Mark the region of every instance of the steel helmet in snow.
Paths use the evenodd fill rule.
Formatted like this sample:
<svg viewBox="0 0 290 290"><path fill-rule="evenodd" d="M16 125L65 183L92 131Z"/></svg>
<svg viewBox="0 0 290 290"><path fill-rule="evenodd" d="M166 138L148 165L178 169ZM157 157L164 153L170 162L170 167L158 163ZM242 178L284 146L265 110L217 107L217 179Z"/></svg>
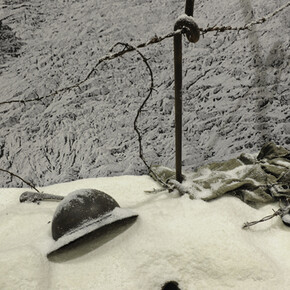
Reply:
<svg viewBox="0 0 290 290"><path fill-rule="evenodd" d="M47 255L48 255L56 251L74 241L100 228L118 221L137 217L138 215L130 210L131 209L120 208L119 204L109 195L101 191L94 189L81 189L73 192L66 196L59 204L54 214L52 222L52 236L55 241L54 245L52 246Z"/></svg>
<svg viewBox="0 0 290 290"><path fill-rule="evenodd" d="M290 226L290 205L289 205L285 207L282 212L281 218L284 224L288 226L289 228Z"/></svg>

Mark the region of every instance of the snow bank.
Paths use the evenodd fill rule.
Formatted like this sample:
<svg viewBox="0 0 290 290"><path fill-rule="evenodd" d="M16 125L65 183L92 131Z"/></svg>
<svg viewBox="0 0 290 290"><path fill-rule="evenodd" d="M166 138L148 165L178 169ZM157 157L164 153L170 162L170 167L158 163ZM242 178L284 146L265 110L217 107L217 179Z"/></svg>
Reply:
<svg viewBox="0 0 290 290"><path fill-rule="evenodd" d="M46 252L53 243L50 230L51 221L58 202L43 202L39 205L18 202L19 196L25 189L0 189L0 289L92 289L113 290L117 289L132 290L160 289L165 282L171 280L177 281L182 290L202 289L289 289L290 256L289 248L290 240L290 228L283 225L282 221L278 218L257 225L248 230L240 229L244 222L259 219L272 212L272 208L277 209L278 205L267 205L258 209L250 207L235 197L225 197L208 203L200 200L190 200L187 196L177 197L164 192L152 195L143 192L159 187L149 176L123 176L117 177L86 179L42 188L44 192L65 195L80 188L95 188L109 194L123 207L133 209L139 216L135 223L128 227L112 230L100 237L87 240L49 260L46 257Z"/></svg>

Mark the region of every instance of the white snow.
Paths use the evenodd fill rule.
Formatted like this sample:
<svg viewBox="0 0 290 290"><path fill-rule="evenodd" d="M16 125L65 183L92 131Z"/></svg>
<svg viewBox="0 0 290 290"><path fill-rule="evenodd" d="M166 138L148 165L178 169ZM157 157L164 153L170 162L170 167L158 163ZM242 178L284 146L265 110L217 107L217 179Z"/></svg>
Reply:
<svg viewBox="0 0 290 290"><path fill-rule="evenodd" d="M278 204L254 208L233 197L225 197L209 202L180 197L164 192L145 194L159 186L148 176L127 175L144 173L146 169L138 156L137 136L133 129L133 121L147 91L149 82L146 68L134 53L101 65L91 78L79 88L39 102L24 104L12 103L0 107L0 167L18 173L21 177L38 185L54 184L40 189L47 193L67 195L75 190L93 187L109 194L124 208L129 208L139 215L135 223L86 242L51 259L47 259L46 254L57 245L51 237L51 224L58 202L19 203L19 196L27 188L0 188L0 290L17 290L80 290L158 290L166 281L175 280L183 290L207 289L289 289L290 275L290 229L277 217L246 230L241 229L244 222L258 220L278 209ZM190 170L212 161L228 160L242 153L254 153L267 141L272 140L283 146L290 144L289 109L289 8L270 20L247 31L205 34L195 46L184 41L183 61L184 65L183 92L183 158L184 168ZM134 45L171 32L177 19L184 11L184 1L170 0L141 1L91 0L63 1L0 1L0 19L13 15L2 22L9 25L25 44L19 52L19 57L0 63L0 101L44 97L57 90L77 82L89 73L99 59L108 53L110 47L120 40ZM141 49L154 71L155 91L138 123L143 133L143 147L147 162L174 168L174 119L173 46L172 39ZM286 1L200 0L195 3L194 18L200 27L228 25L241 27L285 5ZM19 180L1 172L0 182L3 187L24 186ZM196 197L205 197L220 184L216 183L208 190L197 189ZM243 173L237 170L231 176L239 176ZM212 173L209 169L200 179ZM123 175L118 177L99 177L111 175ZM290 167L279 161L281 166Z"/></svg>
<svg viewBox="0 0 290 290"><path fill-rule="evenodd" d="M196 25L196 22L195 22L193 17L191 16L189 16L185 14L181 14L177 19L177 21L175 22L182 21L186 21L192 24L192 25Z"/></svg>
<svg viewBox="0 0 290 290"><path fill-rule="evenodd" d="M17 289L92 289L113 290L117 289L132 290L161 289L161 285L170 280L177 281L181 289L191 290L196 289L289 289L290 275L290 228L285 226L279 217L256 225L246 231L241 228L244 222L259 219L272 213L272 208L277 209L279 205L266 205L260 208L252 208L235 197L225 197L209 202L198 200L190 200L187 196L177 197L165 192L150 194L143 193L159 186L148 176L120 176L104 178L86 179L41 188L44 192L63 195L82 188L95 188L111 195L124 208L129 208L140 215L135 222L125 230L113 231L97 239L85 242L77 247L64 252L50 260L46 258L46 253L53 243L50 228L53 215L58 202L43 202L39 205L31 203L19 203L18 198L25 189L0 189L0 289L10 290Z"/></svg>

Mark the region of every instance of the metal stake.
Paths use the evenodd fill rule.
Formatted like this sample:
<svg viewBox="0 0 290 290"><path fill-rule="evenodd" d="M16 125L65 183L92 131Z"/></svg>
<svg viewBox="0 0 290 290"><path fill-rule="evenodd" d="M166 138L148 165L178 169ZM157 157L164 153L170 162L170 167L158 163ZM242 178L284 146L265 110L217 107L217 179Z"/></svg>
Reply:
<svg viewBox="0 0 290 290"><path fill-rule="evenodd" d="M176 166L176 179L178 182L182 182L182 35L178 34L174 36L174 66L175 88L175 136ZM189 16L193 16L194 0L186 0L185 9L185 14ZM177 30L176 26L174 30Z"/></svg>
<svg viewBox="0 0 290 290"><path fill-rule="evenodd" d="M193 16L194 4L194 0L186 0L185 9L185 14L189 16Z"/></svg>

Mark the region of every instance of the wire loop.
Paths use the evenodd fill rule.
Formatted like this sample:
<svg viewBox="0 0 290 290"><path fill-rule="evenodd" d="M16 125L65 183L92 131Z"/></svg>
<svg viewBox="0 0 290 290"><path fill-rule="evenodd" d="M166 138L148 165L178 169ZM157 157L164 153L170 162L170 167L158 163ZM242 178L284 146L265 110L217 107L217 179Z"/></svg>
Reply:
<svg viewBox="0 0 290 290"><path fill-rule="evenodd" d="M190 42L196 43L199 40L200 36L200 30L198 26L193 19L193 17L185 15L179 17L176 22L174 26L174 29L175 31L180 29L184 30L188 40Z"/></svg>

